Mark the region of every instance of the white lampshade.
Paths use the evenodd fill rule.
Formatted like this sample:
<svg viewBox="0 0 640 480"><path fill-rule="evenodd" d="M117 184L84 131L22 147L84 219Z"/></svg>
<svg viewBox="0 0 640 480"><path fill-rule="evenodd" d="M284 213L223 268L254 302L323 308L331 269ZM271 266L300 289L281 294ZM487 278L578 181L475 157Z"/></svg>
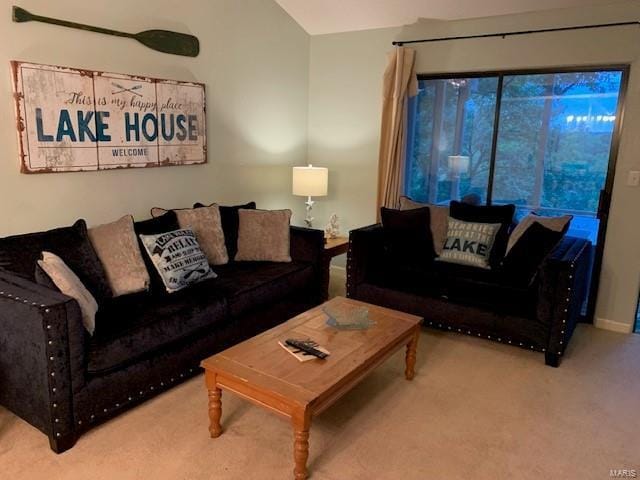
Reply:
<svg viewBox="0 0 640 480"><path fill-rule="evenodd" d="M448 164L449 172L455 175L460 175L468 173L469 169L469 164L470 160L468 156L448 156Z"/></svg>
<svg viewBox="0 0 640 480"><path fill-rule="evenodd" d="M314 167L310 165L305 167L293 167L293 172L292 191L293 195L302 196L309 196L313 197L320 196L326 196L328 189L328 169L323 167Z"/></svg>

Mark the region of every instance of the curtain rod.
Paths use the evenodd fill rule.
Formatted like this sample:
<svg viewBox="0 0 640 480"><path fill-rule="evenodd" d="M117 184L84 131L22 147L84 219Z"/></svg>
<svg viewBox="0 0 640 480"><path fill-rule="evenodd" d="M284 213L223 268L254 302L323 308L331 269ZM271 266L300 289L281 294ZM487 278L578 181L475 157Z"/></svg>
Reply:
<svg viewBox="0 0 640 480"><path fill-rule="evenodd" d="M517 31L460 36L445 37L415 40L395 41L391 42L395 46L402 46L406 44L423 43L446 41L452 40L471 39L497 37L502 37L540 33L554 32L574 30L579 30L636 25L640 25L640 21L626 21L628 22L623 22L600 24L584 25L552 28L532 30Z"/></svg>

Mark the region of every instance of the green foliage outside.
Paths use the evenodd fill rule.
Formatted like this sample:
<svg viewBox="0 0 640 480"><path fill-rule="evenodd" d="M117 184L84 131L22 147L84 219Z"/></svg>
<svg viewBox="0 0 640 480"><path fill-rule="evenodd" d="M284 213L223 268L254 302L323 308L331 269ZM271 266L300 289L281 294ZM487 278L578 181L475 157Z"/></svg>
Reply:
<svg viewBox="0 0 640 480"><path fill-rule="evenodd" d="M504 76L493 190L493 203L515 203L523 209L551 213L566 211L591 216L596 213L600 189L605 184L621 77L621 72L601 72ZM498 77L421 81L413 121L409 123L413 129L412 141L408 148L407 192L411 197L421 201L446 202L453 196L477 193L486 201L488 189L498 83ZM447 161L448 155L465 155L470 157L469 171L462 174L457 193Z"/></svg>

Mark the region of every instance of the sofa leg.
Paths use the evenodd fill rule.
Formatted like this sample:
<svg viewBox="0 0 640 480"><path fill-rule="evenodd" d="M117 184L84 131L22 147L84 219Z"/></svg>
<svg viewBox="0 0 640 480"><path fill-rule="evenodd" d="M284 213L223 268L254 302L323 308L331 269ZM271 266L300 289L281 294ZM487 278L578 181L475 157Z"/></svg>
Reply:
<svg viewBox="0 0 640 480"><path fill-rule="evenodd" d="M545 362L547 366L555 367L556 369L559 365L560 361L560 356L557 354L552 353L548 352L545 352Z"/></svg>
<svg viewBox="0 0 640 480"><path fill-rule="evenodd" d="M50 448L56 453L60 454L70 449L75 445L77 438L76 434L68 434L63 436L55 438L49 437Z"/></svg>

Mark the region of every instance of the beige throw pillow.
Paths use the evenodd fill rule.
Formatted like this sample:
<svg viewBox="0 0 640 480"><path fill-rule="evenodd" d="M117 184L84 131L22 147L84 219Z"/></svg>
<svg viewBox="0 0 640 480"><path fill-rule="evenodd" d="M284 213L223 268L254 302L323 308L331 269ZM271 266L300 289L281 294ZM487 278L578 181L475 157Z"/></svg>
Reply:
<svg viewBox="0 0 640 480"><path fill-rule="evenodd" d="M290 249L290 226L291 210L272 210L274 211L239 209L238 251L235 257L235 261L258 261L291 262Z"/></svg>
<svg viewBox="0 0 640 480"><path fill-rule="evenodd" d="M83 325L92 336L95 329L95 316L98 309L98 305L94 297L85 287L77 276L64 262L61 258L54 254L46 251L42 253L42 259L37 262L39 265L62 293L76 300L81 310Z"/></svg>
<svg viewBox="0 0 640 480"><path fill-rule="evenodd" d="M133 216L127 215L114 222L90 228L88 234L91 242L104 268L110 286L114 296L118 296L143 291L148 288L150 281L134 230Z"/></svg>
<svg viewBox="0 0 640 480"><path fill-rule="evenodd" d="M205 254L210 264L215 265L221 265L225 264L229 261L221 219L219 207L216 203L212 205L195 209L175 209L180 229L191 229L195 234L201 249ZM167 213L167 210L155 207L151 209L151 215L155 218Z"/></svg>
<svg viewBox="0 0 640 480"><path fill-rule="evenodd" d="M152 217L155 218L156 218L163 215L169 211L169 210L163 208L157 207L152 207L150 211Z"/></svg>
<svg viewBox="0 0 640 480"><path fill-rule="evenodd" d="M444 244L447 238L449 211L449 207L445 205L443 206L416 202L405 196L400 196L400 210L410 210L425 207L429 207L430 213L430 224L435 253L439 256L442 254Z"/></svg>
<svg viewBox="0 0 640 480"><path fill-rule="evenodd" d="M567 215L551 217L542 216L530 213L519 222L511 233L508 241L507 252L508 253L522 235L535 221L545 227L556 232L566 232L573 217L572 215Z"/></svg>

